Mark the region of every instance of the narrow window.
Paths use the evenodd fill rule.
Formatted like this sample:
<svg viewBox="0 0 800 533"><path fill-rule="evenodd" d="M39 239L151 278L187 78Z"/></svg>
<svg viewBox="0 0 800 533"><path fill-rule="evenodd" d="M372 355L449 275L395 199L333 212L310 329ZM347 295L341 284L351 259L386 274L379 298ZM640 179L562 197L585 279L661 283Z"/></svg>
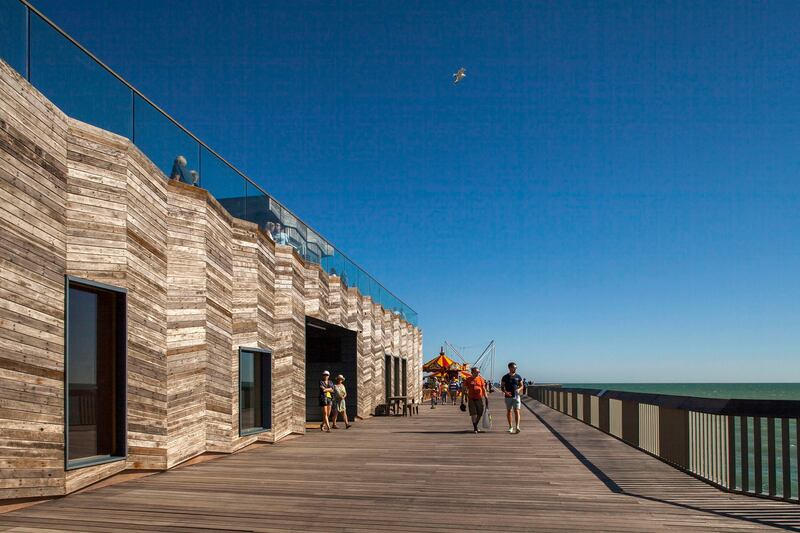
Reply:
<svg viewBox="0 0 800 533"><path fill-rule="evenodd" d="M407 366L408 362L405 358L401 360L401 364L402 368L401 370L402 392L403 397L408 395L408 377Z"/></svg>
<svg viewBox="0 0 800 533"><path fill-rule="evenodd" d="M250 348L240 348L239 359L240 434L246 435L265 431L271 429L271 352Z"/></svg>
<svg viewBox="0 0 800 533"><path fill-rule="evenodd" d="M395 396L401 396L400 379L400 358L395 356L393 359L393 390Z"/></svg>
<svg viewBox="0 0 800 533"><path fill-rule="evenodd" d="M67 333L66 346L66 465L67 469L123 459L126 452L126 290L69 277L67 283L66 329Z"/></svg>
<svg viewBox="0 0 800 533"><path fill-rule="evenodd" d="M386 399L387 399L393 396L392 391L392 357L389 355L385 355L384 363L385 377L385 385Z"/></svg>

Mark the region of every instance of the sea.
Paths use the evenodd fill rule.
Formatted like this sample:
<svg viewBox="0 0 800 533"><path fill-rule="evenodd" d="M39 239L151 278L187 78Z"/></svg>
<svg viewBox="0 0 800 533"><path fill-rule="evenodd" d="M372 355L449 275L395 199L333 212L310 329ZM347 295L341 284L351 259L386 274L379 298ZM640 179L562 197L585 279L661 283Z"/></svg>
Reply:
<svg viewBox="0 0 800 533"><path fill-rule="evenodd" d="M562 383L563 387L574 387L648 393L703 397L710 398L775 400L800 400L800 383Z"/></svg>
<svg viewBox="0 0 800 533"><path fill-rule="evenodd" d="M800 383L563 383L562 387L572 387L687 396L711 398L781 400L800 400ZM776 435L777 461L776 460L777 494L783 493L781 483L783 467L781 456L781 436ZM789 428L792 462L798 456L796 449L798 445L798 423L792 419ZM762 449L762 492L766 492L768 479L768 466L767 447L765 443ZM754 481L754 455L753 438L750 434L749 443L749 479ZM792 497L798 498L798 468L791 468L791 477L793 489ZM737 453L736 462L736 488L742 489L741 460ZM766 423L762 423L762 442L766 443L768 438ZM739 420L735 421L736 443L740 438ZM776 429L780 433L780 426Z"/></svg>

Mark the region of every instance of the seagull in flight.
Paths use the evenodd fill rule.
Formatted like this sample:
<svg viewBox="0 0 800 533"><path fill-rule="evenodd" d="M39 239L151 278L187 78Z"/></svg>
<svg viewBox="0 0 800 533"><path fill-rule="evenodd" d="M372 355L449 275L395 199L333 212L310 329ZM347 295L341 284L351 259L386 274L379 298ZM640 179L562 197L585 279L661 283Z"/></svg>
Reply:
<svg viewBox="0 0 800 533"><path fill-rule="evenodd" d="M466 77L466 69L462 66L457 72L453 74L453 82L454 84L458 84L462 79Z"/></svg>

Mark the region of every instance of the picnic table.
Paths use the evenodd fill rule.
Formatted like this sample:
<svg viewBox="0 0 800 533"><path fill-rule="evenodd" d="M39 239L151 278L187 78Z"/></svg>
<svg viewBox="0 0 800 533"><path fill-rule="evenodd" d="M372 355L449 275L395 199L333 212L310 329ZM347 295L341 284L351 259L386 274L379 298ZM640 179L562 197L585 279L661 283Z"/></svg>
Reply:
<svg viewBox="0 0 800 533"><path fill-rule="evenodd" d="M402 404L402 416L413 416L413 409L412 405L416 402L409 402L409 396L392 396L387 398L387 403L388 411L396 415Z"/></svg>

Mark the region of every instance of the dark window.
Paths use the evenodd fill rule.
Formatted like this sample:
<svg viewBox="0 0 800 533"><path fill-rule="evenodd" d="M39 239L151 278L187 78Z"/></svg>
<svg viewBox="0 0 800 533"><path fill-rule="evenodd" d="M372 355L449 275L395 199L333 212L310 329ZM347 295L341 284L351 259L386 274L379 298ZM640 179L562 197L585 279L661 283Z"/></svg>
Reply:
<svg viewBox="0 0 800 533"><path fill-rule="evenodd" d="M257 349L240 348L239 361L240 424L240 436L264 431L271 428L271 353Z"/></svg>
<svg viewBox="0 0 800 533"><path fill-rule="evenodd" d="M384 363L385 377L385 390L387 401L392 395L392 357L388 355L385 355Z"/></svg>
<svg viewBox="0 0 800 533"><path fill-rule="evenodd" d="M125 290L72 278L67 278L67 326L66 377L67 419L66 423L67 449L66 453L67 469L124 458L126 451L126 297Z"/></svg>
<svg viewBox="0 0 800 533"><path fill-rule="evenodd" d="M400 357L393 357L393 390L395 396L401 396L400 381Z"/></svg>
<svg viewBox="0 0 800 533"><path fill-rule="evenodd" d="M407 397L408 393L408 384L407 363L408 363L407 359L402 359L401 368L402 395Z"/></svg>

